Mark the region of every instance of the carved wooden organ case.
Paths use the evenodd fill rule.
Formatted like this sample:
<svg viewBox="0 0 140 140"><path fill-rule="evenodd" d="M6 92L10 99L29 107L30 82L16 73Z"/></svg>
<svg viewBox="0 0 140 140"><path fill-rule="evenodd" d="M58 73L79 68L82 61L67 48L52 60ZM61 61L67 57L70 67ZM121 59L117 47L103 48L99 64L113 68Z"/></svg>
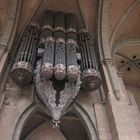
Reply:
<svg viewBox="0 0 140 140"><path fill-rule="evenodd" d="M49 10L45 12L40 26L36 24L31 24L27 26L23 34L19 44L19 48L15 58L15 62L11 70L11 78L20 86L25 86L33 82L35 89L35 100L37 104L47 111L50 115L56 127L59 122L61 117L66 113L74 101L80 89L83 90L94 90L98 88L101 84L101 79L97 64L94 48L93 42L91 37L86 29L82 29L78 30L78 23L76 18L74 14L72 13L54 12Z"/></svg>

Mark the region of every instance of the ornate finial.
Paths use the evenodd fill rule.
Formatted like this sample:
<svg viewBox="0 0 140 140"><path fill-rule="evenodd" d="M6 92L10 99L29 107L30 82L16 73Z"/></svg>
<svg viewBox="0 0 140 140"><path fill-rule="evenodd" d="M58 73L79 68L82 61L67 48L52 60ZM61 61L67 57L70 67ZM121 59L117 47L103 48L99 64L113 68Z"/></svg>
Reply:
<svg viewBox="0 0 140 140"><path fill-rule="evenodd" d="M53 128L59 129L59 127L60 121L56 120L58 121L54 120L53 121Z"/></svg>

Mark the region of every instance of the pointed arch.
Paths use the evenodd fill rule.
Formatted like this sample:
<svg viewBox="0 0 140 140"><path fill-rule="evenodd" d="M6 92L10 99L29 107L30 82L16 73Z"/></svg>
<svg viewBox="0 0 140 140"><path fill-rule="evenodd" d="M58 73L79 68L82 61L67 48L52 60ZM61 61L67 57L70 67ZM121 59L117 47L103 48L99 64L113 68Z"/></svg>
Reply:
<svg viewBox="0 0 140 140"><path fill-rule="evenodd" d="M84 109L77 103L74 105L74 109L73 109L76 115L79 117L83 124L87 132L89 139L90 140L98 140L97 133L95 129L94 125L91 120L90 118ZM23 129L27 121L31 115L35 113L38 109L38 106L37 105L33 103L33 104L28 107L22 114L17 122L12 138L12 140L20 140L20 137Z"/></svg>

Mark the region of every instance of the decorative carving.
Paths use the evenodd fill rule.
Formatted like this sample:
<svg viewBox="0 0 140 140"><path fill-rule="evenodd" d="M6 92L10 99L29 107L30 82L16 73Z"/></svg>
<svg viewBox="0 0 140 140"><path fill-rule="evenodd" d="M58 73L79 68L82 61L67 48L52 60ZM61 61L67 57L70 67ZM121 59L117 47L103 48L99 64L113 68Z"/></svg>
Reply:
<svg viewBox="0 0 140 140"><path fill-rule="evenodd" d="M46 11L44 16L41 30L40 41L38 52L38 56L35 55L36 51L37 39L38 31L35 25L30 26L26 30L26 35L23 36L18 53L16 62L12 69L12 75L14 80L22 84L26 84L31 82L33 73L33 69L36 59L37 65L35 72L36 73L35 80L35 91L36 103L49 113L52 119L56 128L60 122L60 118L64 115L73 103L79 91L81 85L81 87L86 90L90 90L97 89L101 83L101 79L99 71L98 73L97 63L95 57L92 41L87 31L85 32L80 32L79 37L79 49L77 42L77 25L75 16L71 13L66 14L59 12L54 13L50 11ZM78 65L78 61L81 61L81 71L82 73L80 78L80 65ZM82 54L77 56L77 51Z"/></svg>
<svg viewBox="0 0 140 140"><path fill-rule="evenodd" d="M54 28L54 32L59 31L61 31L65 33L65 31L64 27L58 26Z"/></svg>
<svg viewBox="0 0 140 140"><path fill-rule="evenodd" d="M52 32L52 28L51 30L50 26L48 30L47 26L42 26L44 27L41 33L41 43L44 47L44 52L43 56L38 62L36 72L37 74L35 80L36 97L36 102L52 116L52 119L54 123L54 127L58 127L58 125L60 121L61 116L65 114L70 106L74 101L79 91L80 87L80 73L77 64L76 50L77 42L77 33L76 35L74 31L74 38L72 38L73 36L73 30L68 29L66 43L65 42L65 14L61 12L57 12L56 14L55 12L53 35ZM48 21L50 22L45 22L46 25L52 25L52 22ZM66 73L67 74L67 78L69 79L66 79Z"/></svg>
<svg viewBox="0 0 140 140"><path fill-rule="evenodd" d="M50 34L46 35L47 36L40 34L42 35L40 40L40 44L42 44L48 42L48 44L53 44L55 41L51 35ZM44 34L47 34L45 31ZM51 32L52 32L53 31L48 31ZM42 33L42 32L41 31L41 33ZM51 33L51 34L52 34L53 33Z"/></svg>
<svg viewBox="0 0 140 140"><path fill-rule="evenodd" d="M69 81L74 82L77 80L80 73L80 72L77 66L73 65L70 65L67 69L67 76Z"/></svg>
<svg viewBox="0 0 140 140"><path fill-rule="evenodd" d="M17 81L19 85L24 85L29 84L32 80L33 73L32 72L32 68L30 64L30 63L22 61L18 61L20 62L15 63L12 68L11 73L11 77L16 83Z"/></svg>
<svg viewBox="0 0 140 140"><path fill-rule="evenodd" d="M80 79L79 77L76 83L68 82L66 82L65 85L64 89L58 92L57 90L54 90L53 83L52 81L47 81L40 77L40 75L41 74L37 73L36 77L35 86L37 96L41 103L41 107L42 106L49 112L52 117L52 119L54 123L54 127L58 127L59 122L60 124L60 119L62 115L64 115L69 107L74 101L79 91L80 87ZM40 67L40 64L39 63L38 68ZM37 70L38 72L39 72L39 70Z"/></svg>
<svg viewBox="0 0 140 140"><path fill-rule="evenodd" d="M45 25L40 29L45 30L53 30L52 26L50 25Z"/></svg>
<svg viewBox="0 0 140 140"><path fill-rule="evenodd" d="M91 89L89 90L94 89L94 90L100 87L98 86L101 85L101 81L100 78L101 80L100 73L94 69L89 69L84 71L83 72L81 76L81 83L82 81L81 87L86 90L87 90Z"/></svg>
<svg viewBox="0 0 140 140"><path fill-rule="evenodd" d="M66 69L64 65L62 64L57 64L54 68L54 75L57 80L63 80L65 78L66 74Z"/></svg>
<svg viewBox="0 0 140 140"><path fill-rule="evenodd" d="M48 63L44 63L41 68L41 77L46 79L47 80L48 80L52 77L53 73L53 65L52 64L47 62Z"/></svg>
<svg viewBox="0 0 140 140"><path fill-rule="evenodd" d="M71 27L67 29L66 32L72 32L77 34L77 33L76 29L75 29Z"/></svg>

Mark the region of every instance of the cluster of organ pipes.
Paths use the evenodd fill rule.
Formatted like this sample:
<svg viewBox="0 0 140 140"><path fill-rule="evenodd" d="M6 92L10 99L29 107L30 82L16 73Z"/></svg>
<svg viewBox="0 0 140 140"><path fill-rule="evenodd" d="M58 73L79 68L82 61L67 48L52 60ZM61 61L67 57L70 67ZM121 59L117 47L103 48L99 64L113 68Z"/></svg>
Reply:
<svg viewBox="0 0 140 140"><path fill-rule="evenodd" d="M35 91L34 93L35 101L40 107L44 109L49 113L52 118L55 127L57 127L60 122L60 118L65 114L75 100L79 92L80 88L86 90L94 90L98 88L101 84L101 79L100 74L98 70L93 43L91 38L87 30L83 29L78 31L78 24L75 16L73 13L53 12L49 10L44 13L40 27L36 24L31 24L27 26L25 30L18 46L19 48L17 54L15 58L15 62L11 70L11 77L17 84L21 86L25 86L32 82L34 77L34 83Z"/></svg>
<svg viewBox="0 0 140 140"><path fill-rule="evenodd" d="M14 81L19 85L26 85L32 82L34 69L35 69L35 65L37 56L37 51L38 47L39 37L40 32L39 28L36 24L32 24L26 27L19 44L19 48L17 53L16 55L15 62L12 68L11 72L11 76L13 80Z"/></svg>
<svg viewBox="0 0 140 140"><path fill-rule="evenodd" d="M38 58L39 52L37 55L37 51L39 48L43 49L43 54L42 52L41 59L40 74L42 78L47 81L51 80L64 81L76 82L79 76L81 81L81 88L87 90L91 90L99 88L101 84L101 79L97 64L96 59L93 42L87 30L83 29L78 31L78 23L74 14L72 13L54 12L49 10L44 13L41 24L41 28L36 24L32 24L27 27L24 32L20 42L18 51L15 59L15 63L12 68L11 73L12 78L17 84L22 85L26 85L32 82L33 75ZM80 54L80 60L76 57Z"/></svg>
<svg viewBox="0 0 140 140"><path fill-rule="evenodd" d="M101 84L101 79L100 74L98 68L96 59L95 54L93 42L88 32L84 29L80 31L79 30L78 39L79 45L81 53L81 73L82 71L81 78L81 87L86 90L91 89L91 90L99 88L99 87Z"/></svg>
<svg viewBox="0 0 140 140"><path fill-rule="evenodd" d="M43 59L43 64L41 68L41 73L42 77L45 77L47 81L48 80L54 76L59 81L63 80L67 78L69 81L74 82L77 80L78 76L80 73L77 63L76 53L77 41L77 33L76 24L75 20L76 20L75 16L71 13L65 14L61 12L58 12L54 13L51 11L47 11L44 16L44 20L41 31L41 43L43 43L45 47L45 49Z"/></svg>

